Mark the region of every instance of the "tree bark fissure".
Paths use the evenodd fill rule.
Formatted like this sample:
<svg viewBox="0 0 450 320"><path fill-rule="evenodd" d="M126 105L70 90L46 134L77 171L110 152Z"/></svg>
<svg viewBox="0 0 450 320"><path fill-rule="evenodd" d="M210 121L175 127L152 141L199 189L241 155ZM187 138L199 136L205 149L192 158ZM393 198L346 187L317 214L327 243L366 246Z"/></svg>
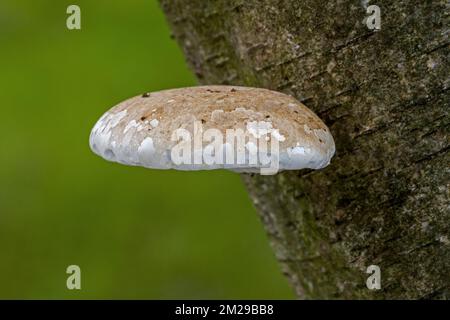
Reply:
<svg viewBox="0 0 450 320"><path fill-rule="evenodd" d="M382 19L381 31L371 32L363 22L368 1L282 0L160 0L176 39L180 44L191 66L201 84L229 84L265 87L293 95L317 113L329 127L335 139L337 152L329 167L318 171L309 170L284 172L274 176L241 175L267 231L274 253L299 298L448 298L450 289L450 157L449 102L450 98L449 23L450 10L447 1L402 1L384 0L370 1L381 7ZM381 268L382 290L371 291L366 288L366 268L373 263Z"/></svg>

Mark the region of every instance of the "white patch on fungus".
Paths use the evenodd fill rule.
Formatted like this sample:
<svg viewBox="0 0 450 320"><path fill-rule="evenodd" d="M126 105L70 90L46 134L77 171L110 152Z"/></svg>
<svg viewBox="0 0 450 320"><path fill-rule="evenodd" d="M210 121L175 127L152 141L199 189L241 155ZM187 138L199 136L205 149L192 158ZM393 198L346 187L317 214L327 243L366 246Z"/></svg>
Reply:
<svg viewBox="0 0 450 320"><path fill-rule="evenodd" d="M270 134L277 140L280 141L284 141L285 137L279 133L278 129L274 129L271 122L261 121L251 121L247 123L247 131L256 138L260 138L265 135Z"/></svg>
<svg viewBox="0 0 450 320"><path fill-rule="evenodd" d="M280 132L276 129L273 129L271 132L271 134L276 140L281 141L285 141L285 137L279 133Z"/></svg>
<svg viewBox="0 0 450 320"><path fill-rule="evenodd" d="M289 149L289 150L292 155L294 155L298 154L302 155L306 154L305 148L301 146L298 146L294 147Z"/></svg>
<svg viewBox="0 0 450 320"><path fill-rule="evenodd" d="M139 160L144 166L146 165L150 166L154 162L155 152L155 148L153 143L153 139L149 137L146 137L141 143L139 147L138 148L138 156Z"/></svg>
<svg viewBox="0 0 450 320"><path fill-rule="evenodd" d="M259 121L251 121L247 123L247 131L256 138L260 138L268 133L272 130L272 126L271 122Z"/></svg>
<svg viewBox="0 0 450 320"><path fill-rule="evenodd" d="M111 135L111 131L107 131L106 133L100 133L95 136L93 143L96 147L96 148L102 155L104 152L108 147L109 142Z"/></svg>
<svg viewBox="0 0 450 320"><path fill-rule="evenodd" d="M247 142L246 145L247 150L252 153L256 153L258 150L258 148L256 144L252 142Z"/></svg>
<svg viewBox="0 0 450 320"><path fill-rule="evenodd" d="M149 137L146 137L141 143L138 149L138 153L140 154L145 153L153 153L154 151L153 139Z"/></svg>
<svg viewBox="0 0 450 320"><path fill-rule="evenodd" d="M131 120L124 129L123 133L125 134L132 128L140 127L139 126L138 122L134 121L136 120Z"/></svg>
<svg viewBox="0 0 450 320"><path fill-rule="evenodd" d="M121 120L126 116L127 112L127 110L123 110L123 111L117 113L113 115L112 116L109 124L110 128L114 128L120 121Z"/></svg>
<svg viewBox="0 0 450 320"><path fill-rule="evenodd" d="M99 154L103 156L109 156L105 154L109 149L109 141L112 134L111 130L126 116L128 110L124 110L114 114L108 112L104 114L96 124L93 129L90 138L90 142L91 148Z"/></svg>
<svg viewBox="0 0 450 320"><path fill-rule="evenodd" d="M150 121L150 125L154 128L156 128L158 126L159 122L157 119L154 119Z"/></svg>

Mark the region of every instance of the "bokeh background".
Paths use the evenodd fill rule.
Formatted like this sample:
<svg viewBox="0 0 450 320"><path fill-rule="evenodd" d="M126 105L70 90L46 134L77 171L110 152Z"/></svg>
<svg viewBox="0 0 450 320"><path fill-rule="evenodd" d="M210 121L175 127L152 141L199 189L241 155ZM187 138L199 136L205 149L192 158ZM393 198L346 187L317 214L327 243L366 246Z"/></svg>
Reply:
<svg viewBox="0 0 450 320"><path fill-rule="evenodd" d="M104 111L120 101L143 92L175 87L195 85L195 79L187 67L176 43L170 39L170 32L157 2L153 0L114 1L110 0L0 0L0 298L106 298L143 298L147 299L176 298L290 298L294 297L276 262L259 219L237 174L222 171L208 172L182 172L149 170L109 163L94 155L88 147L88 136L91 128ZM80 265L82 274L82 290L67 290L66 285L66 267L72 264ZM70 31L66 27L66 8L70 3L81 6L82 29Z"/></svg>

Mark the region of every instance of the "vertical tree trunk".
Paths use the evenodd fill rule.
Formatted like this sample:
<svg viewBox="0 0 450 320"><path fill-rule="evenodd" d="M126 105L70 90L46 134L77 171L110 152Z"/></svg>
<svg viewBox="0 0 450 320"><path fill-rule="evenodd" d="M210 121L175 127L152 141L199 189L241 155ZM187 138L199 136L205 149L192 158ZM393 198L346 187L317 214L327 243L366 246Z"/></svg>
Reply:
<svg viewBox="0 0 450 320"><path fill-rule="evenodd" d="M341 1L313 0L161 0L162 7L167 16L175 37L182 47L189 63L202 84L231 84L264 87L292 94L317 113L331 129L336 142L337 151L330 166L320 171L284 172L275 176L243 175L243 179L260 214L273 248L285 274L300 298L448 298L450 286L450 217L449 90L450 81L449 40L449 8L446 0L412 1L379 0ZM376 4L381 8L381 31L373 32L363 22L367 6ZM381 268L381 290L371 291L366 288L366 267L374 264Z"/></svg>

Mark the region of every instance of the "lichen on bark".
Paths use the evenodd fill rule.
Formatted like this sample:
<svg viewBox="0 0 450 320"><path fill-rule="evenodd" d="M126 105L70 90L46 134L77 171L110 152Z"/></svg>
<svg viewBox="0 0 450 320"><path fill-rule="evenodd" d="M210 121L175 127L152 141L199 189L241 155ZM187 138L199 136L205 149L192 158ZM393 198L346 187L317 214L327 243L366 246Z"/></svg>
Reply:
<svg viewBox="0 0 450 320"><path fill-rule="evenodd" d="M450 215L449 90L450 82L449 39L449 9L447 1L404 1L384 0L370 1L381 8L381 31L370 31L363 22L369 1L283 0L160 0L176 40L180 43L190 65L202 84L228 84L264 87L293 95L317 113L331 129L338 150L330 166L320 171L283 172L275 176L243 175L243 179L258 210L277 258L299 298L348 298L393 299L449 298L450 284ZM373 264L381 266L382 290L371 291L366 288L366 268Z"/></svg>

